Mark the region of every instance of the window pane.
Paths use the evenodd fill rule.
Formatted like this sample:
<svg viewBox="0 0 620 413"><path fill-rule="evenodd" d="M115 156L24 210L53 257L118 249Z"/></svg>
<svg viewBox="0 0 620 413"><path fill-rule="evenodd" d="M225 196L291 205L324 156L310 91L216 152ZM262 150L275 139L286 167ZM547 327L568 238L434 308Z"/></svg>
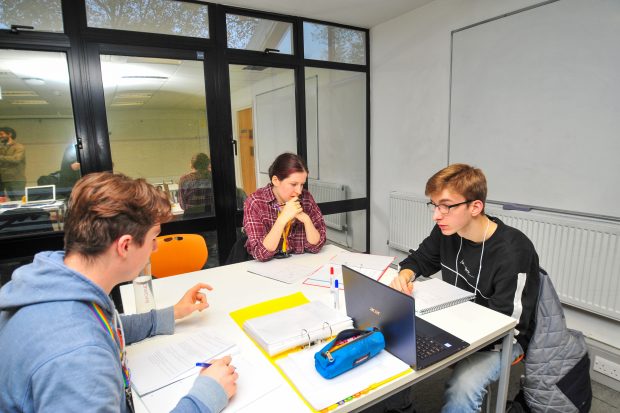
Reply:
<svg viewBox="0 0 620 413"><path fill-rule="evenodd" d="M20 235L61 229L64 209L64 200L69 194L74 183L80 176L80 166L75 150L76 139L69 82L67 59L65 53L12 50L0 50L0 128L0 158L0 195L2 211L0 215L0 236ZM11 209L28 201L30 208ZM59 201L54 203L54 197Z"/></svg>
<svg viewBox="0 0 620 413"><path fill-rule="evenodd" d="M87 22L89 27L112 29L183 36L209 38L208 6L199 4L168 0L86 0Z"/></svg>
<svg viewBox="0 0 620 413"><path fill-rule="evenodd" d="M281 152L297 152L294 74L293 69L285 69L257 66L230 65L229 69L234 139L237 143L237 153L235 157L235 168L237 187L237 206L241 210L245 197L269 182L268 169L272 162Z"/></svg>
<svg viewBox="0 0 620 413"><path fill-rule="evenodd" d="M264 51L267 49L276 49L271 52L285 54L293 54L292 35L292 24L284 22L245 16L231 14L227 14L226 18L227 22L227 45L229 48L259 51Z"/></svg>
<svg viewBox="0 0 620 413"><path fill-rule="evenodd" d="M33 26L35 31L54 32L64 32L61 11L61 0L0 0L0 29L10 29L11 25L18 25Z"/></svg>
<svg viewBox="0 0 620 413"><path fill-rule="evenodd" d="M306 67L306 117L308 165L310 169L309 186L318 203L347 199L362 198L366 196L366 76L364 73Z"/></svg>
<svg viewBox="0 0 620 413"><path fill-rule="evenodd" d="M108 125L114 170L133 177L141 177L167 191L173 204L173 211L179 219L214 215L214 206L207 120L203 62L198 61L102 55L101 62Z"/></svg>
<svg viewBox="0 0 620 413"><path fill-rule="evenodd" d="M304 58L309 59L322 60L345 63L366 65L366 51L365 32L314 23L304 22Z"/></svg>

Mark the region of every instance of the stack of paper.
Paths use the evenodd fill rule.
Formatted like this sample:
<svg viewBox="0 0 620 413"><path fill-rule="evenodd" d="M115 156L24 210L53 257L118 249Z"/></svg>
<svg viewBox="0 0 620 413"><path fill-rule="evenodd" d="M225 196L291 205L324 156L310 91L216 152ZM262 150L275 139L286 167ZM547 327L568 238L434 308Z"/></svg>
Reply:
<svg viewBox="0 0 620 413"><path fill-rule="evenodd" d="M338 311L329 307L321 302L315 301L262 316L249 319L243 323L243 330L271 356L295 347L308 344L317 340L330 337L345 329L353 327L352 319Z"/></svg>
<svg viewBox="0 0 620 413"><path fill-rule="evenodd" d="M290 284L307 277L315 271L318 267L311 267L300 264L298 257L292 256L285 259L273 259L267 262L253 261L248 263L247 268L248 272Z"/></svg>
<svg viewBox="0 0 620 413"><path fill-rule="evenodd" d="M241 354L233 354L231 363L239 375L237 382L237 392L226 407L225 412L230 413L241 410L268 393L280 387L283 383L282 379L271 367L266 359L256 351L257 357L245 357ZM188 394L201 368L195 368L191 375L166 387L142 397L142 402L151 413L166 413L172 411L182 397Z"/></svg>
<svg viewBox="0 0 620 413"><path fill-rule="evenodd" d="M329 380L322 377L316 370L314 366L314 353L320 349L314 348L290 354L276 361L277 364L307 402L316 410L322 410L334 405L350 397L358 397L360 393L364 393L379 385L391 380L401 375L412 371L408 365L386 351L383 351L373 358L353 369L341 375Z"/></svg>
<svg viewBox="0 0 620 413"><path fill-rule="evenodd" d="M216 356L233 352L234 343L222 339L212 334L205 329L201 329L195 333L177 338L174 343L164 346L152 346L154 340L148 340L142 343L129 346L127 350L129 367L131 371L131 380L133 389L141 396L152 392L184 378L195 369L195 363L199 361L208 361Z"/></svg>
<svg viewBox="0 0 620 413"><path fill-rule="evenodd" d="M379 280L393 261L395 257L391 256L374 255L368 254L356 253L348 251L342 251L331 259L331 260L309 276L303 283L309 285L320 286L330 288L330 277L332 270L335 278L339 280L339 286L343 287L342 265L346 265L372 279Z"/></svg>

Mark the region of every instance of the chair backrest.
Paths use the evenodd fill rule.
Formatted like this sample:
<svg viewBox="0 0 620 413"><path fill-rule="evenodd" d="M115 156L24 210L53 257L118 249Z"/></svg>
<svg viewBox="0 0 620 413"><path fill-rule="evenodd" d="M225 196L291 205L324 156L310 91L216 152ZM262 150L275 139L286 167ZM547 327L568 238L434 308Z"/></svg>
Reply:
<svg viewBox="0 0 620 413"><path fill-rule="evenodd" d="M254 259L247 251L245 247L245 243L247 242L248 238L246 234L242 234L236 241L233 246L225 263L226 265L238 263L248 261Z"/></svg>
<svg viewBox="0 0 620 413"><path fill-rule="evenodd" d="M151 254L151 272L154 277L159 278L201 270L206 263L208 256L208 249L205 241L203 237L197 234L174 234L157 237L157 251Z"/></svg>

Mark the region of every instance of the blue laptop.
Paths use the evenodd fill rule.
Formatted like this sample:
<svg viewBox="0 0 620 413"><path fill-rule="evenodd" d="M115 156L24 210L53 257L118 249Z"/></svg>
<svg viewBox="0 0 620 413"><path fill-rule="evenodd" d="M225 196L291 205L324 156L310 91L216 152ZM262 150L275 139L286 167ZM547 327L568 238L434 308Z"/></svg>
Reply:
<svg viewBox="0 0 620 413"><path fill-rule="evenodd" d="M415 316L415 301L412 296L405 294L360 273L344 265L342 269L347 313L353 320L356 327L361 328L377 327L383 332L386 343L386 350L417 370L427 367L469 346L468 343L428 322Z"/></svg>

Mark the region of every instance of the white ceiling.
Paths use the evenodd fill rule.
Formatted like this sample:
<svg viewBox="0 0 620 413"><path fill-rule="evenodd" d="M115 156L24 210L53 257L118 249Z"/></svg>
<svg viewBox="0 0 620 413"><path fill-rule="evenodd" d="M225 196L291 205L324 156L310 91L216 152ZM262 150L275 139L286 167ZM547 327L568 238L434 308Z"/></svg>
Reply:
<svg viewBox="0 0 620 413"><path fill-rule="evenodd" d="M370 28L431 2L433 0L232 0L220 1L216 0L211 2L250 9L303 17L365 28Z"/></svg>

